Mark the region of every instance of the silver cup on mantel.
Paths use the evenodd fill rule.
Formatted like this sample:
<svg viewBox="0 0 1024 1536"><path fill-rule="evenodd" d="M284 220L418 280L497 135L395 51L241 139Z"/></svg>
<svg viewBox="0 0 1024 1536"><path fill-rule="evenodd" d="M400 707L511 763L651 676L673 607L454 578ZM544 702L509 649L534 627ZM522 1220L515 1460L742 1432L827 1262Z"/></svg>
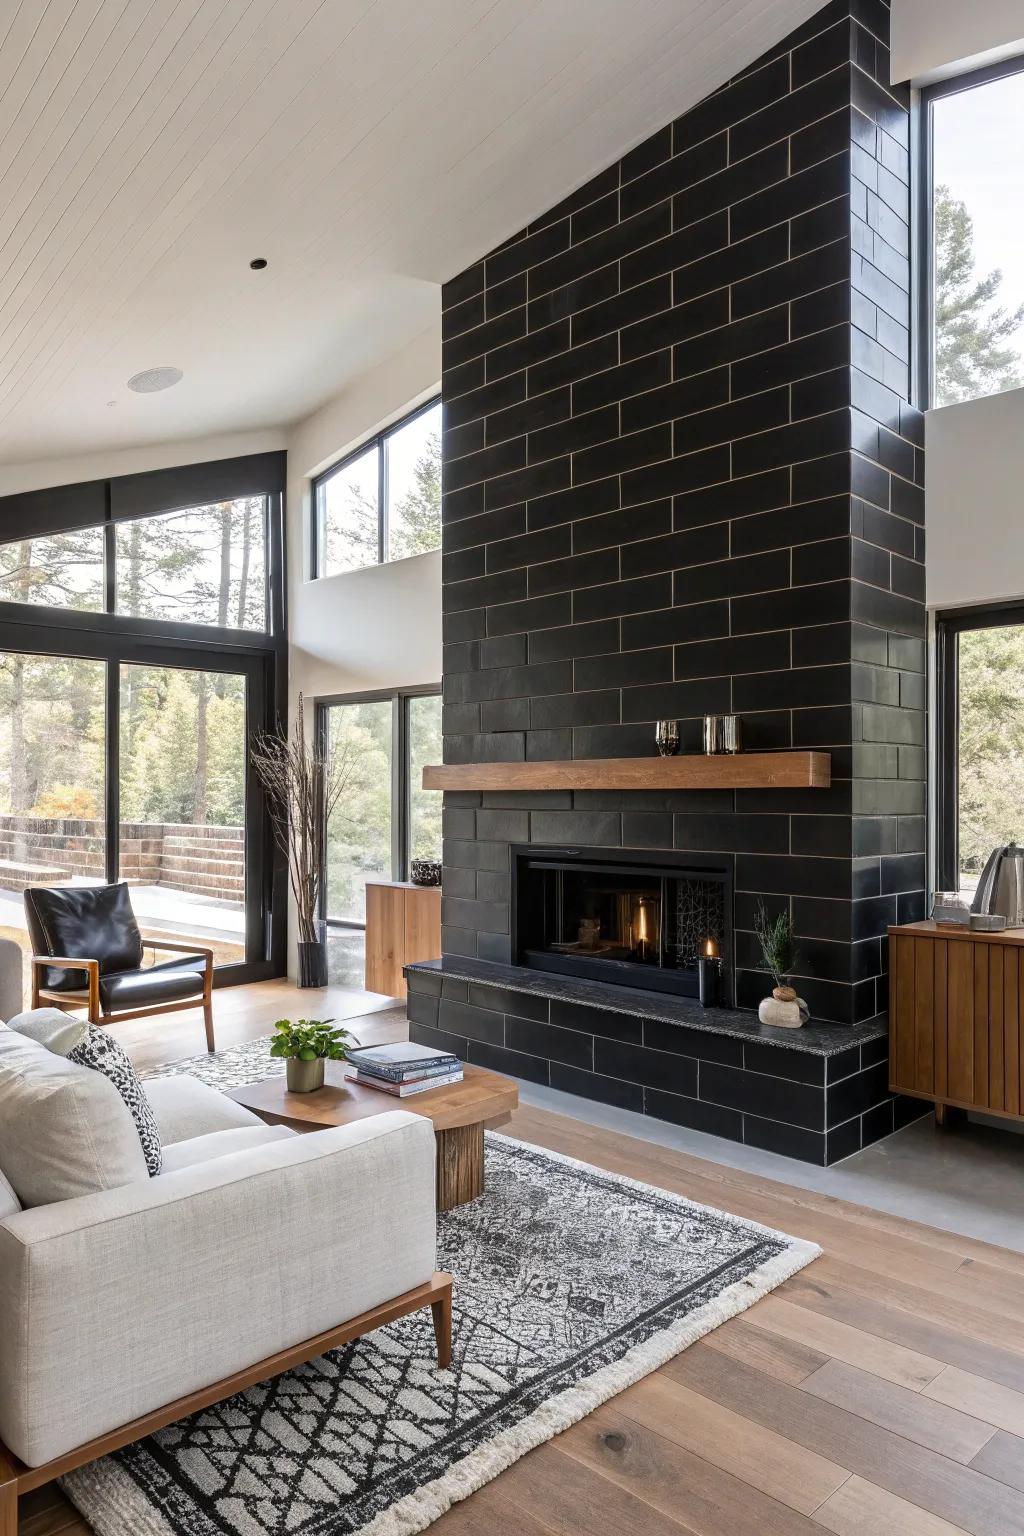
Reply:
<svg viewBox="0 0 1024 1536"><path fill-rule="evenodd" d="M678 754L680 747L680 735L679 722L675 720L659 720L656 724L655 740L658 752L663 756L672 756Z"/></svg>
<svg viewBox="0 0 1024 1536"><path fill-rule="evenodd" d="M705 715L703 725L703 748L706 755L738 754L742 749L742 735L740 718L732 714L726 715Z"/></svg>

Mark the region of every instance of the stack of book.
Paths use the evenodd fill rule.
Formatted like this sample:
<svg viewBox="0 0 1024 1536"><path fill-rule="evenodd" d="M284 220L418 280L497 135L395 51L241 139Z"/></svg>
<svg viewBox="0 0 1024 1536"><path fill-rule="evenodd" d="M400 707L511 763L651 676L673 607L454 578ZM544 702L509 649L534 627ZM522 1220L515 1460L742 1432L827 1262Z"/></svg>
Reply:
<svg viewBox="0 0 1024 1536"><path fill-rule="evenodd" d="M350 1070L346 1075L353 1081L402 1098L430 1089L463 1081L462 1063L457 1057L430 1047L417 1045L408 1041L383 1046L354 1048L347 1051L346 1057Z"/></svg>

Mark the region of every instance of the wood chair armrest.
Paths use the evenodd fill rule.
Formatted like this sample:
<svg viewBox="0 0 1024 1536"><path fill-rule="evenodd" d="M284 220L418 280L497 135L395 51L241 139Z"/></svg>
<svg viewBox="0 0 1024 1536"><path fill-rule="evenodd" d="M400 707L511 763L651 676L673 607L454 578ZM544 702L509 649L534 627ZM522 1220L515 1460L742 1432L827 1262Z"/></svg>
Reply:
<svg viewBox="0 0 1024 1536"><path fill-rule="evenodd" d="M148 938L143 941L145 947L161 950L190 954L196 954L204 956L211 963L215 954L213 948L199 944L187 944L182 942Z"/></svg>
<svg viewBox="0 0 1024 1536"><path fill-rule="evenodd" d="M31 959L31 1005L34 1009L40 1006L41 997L40 976L42 967L69 970L82 970L86 972L88 986L87 1005L89 1023L96 1023L100 1015L100 961L96 958L73 958L57 956L33 955ZM49 997L54 1000L58 994L50 992ZM71 1006L82 1006L80 1001Z"/></svg>
<svg viewBox="0 0 1024 1536"><path fill-rule="evenodd" d="M44 955L32 955L31 964L34 969L44 966L60 969L78 969L87 971L90 976L95 973L98 977L100 961L95 958L74 958Z"/></svg>

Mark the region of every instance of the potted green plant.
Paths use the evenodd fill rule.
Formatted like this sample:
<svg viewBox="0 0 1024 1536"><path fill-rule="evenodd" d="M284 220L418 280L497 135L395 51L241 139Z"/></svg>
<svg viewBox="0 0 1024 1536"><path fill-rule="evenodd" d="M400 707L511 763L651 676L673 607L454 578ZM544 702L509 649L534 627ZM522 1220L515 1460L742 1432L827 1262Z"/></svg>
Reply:
<svg viewBox="0 0 1024 1536"><path fill-rule="evenodd" d="M771 973L775 984L771 997L763 999L758 1010L760 1022L778 1027L796 1028L807 1022L810 1010L789 983L789 979L797 967L799 956L791 914L787 907L772 917L761 902L755 912L755 932L760 945L765 968Z"/></svg>
<svg viewBox="0 0 1024 1536"><path fill-rule="evenodd" d="M275 1032L270 1048L271 1057L286 1058L287 1087L290 1092L312 1092L324 1086L324 1061L344 1059L348 1046L359 1043L358 1039L343 1027L334 1027L334 1020L282 1019L275 1023Z"/></svg>

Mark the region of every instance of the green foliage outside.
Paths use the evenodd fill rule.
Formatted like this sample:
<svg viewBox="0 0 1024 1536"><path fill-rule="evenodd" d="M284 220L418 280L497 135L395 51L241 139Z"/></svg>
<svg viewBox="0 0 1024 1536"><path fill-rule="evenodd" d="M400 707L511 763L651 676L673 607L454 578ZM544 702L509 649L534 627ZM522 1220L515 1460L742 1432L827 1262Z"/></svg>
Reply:
<svg viewBox="0 0 1024 1536"><path fill-rule="evenodd" d="M392 706L390 700L372 700L337 706L330 711L330 745L333 753L345 756L350 772L348 787L329 824L327 842L327 912L332 916L361 922L365 916L364 888L366 879L390 879L392 874ZM408 700L410 772L410 858L440 858L442 795L420 788L422 765L441 761L441 702L438 696L423 696Z"/></svg>
<svg viewBox="0 0 1024 1536"><path fill-rule="evenodd" d="M992 849L1013 839L1024 840L1024 626L1009 626L963 633L959 640L960 721L959 726L959 851L961 882L973 887Z"/></svg>
<svg viewBox="0 0 1024 1536"><path fill-rule="evenodd" d="M935 187L934 210L935 274L935 403L940 406L1016 388L1023 383L1024 361L1011 340L1024 320L1024 305L1011 310L997 302L1003 278L999 268L979 278L975 270L973 221L964 202L953 197L945 185Z"/></svg>
<svg viewBox="0 0 1024 1536"><path fill-rule="evenodd" d="M413 484L389 511L389 559L397 559L427 552L439 548L440 538L441 476L442 455L440 433L435 431L429 435L424 451L418 459L413 472Z"/></svg>
<svg viewBox="0 0 1024 1536"><path fill-rule="evenodd" d="M244 682L238 675L124 665L121 669L121 810L122 820L240 826L244 815ZM95 820L102 817L104 801L105 668L100 662L79 659L0 653L0 813ZM246 498L119 525L116 531L117 611L236 628L263 627L265 599L262 498ZM103 530L88 529L0 545L0 600L91 610L103 608Z"/></svg>
<svg viewBox="0 0 1024 1536"><path fill-rule="evenodd" d="M378 448L374 446L320 486L318 510L325 572L331 574L373 566L378 562ZM431 430L411 471L411 483L388 505L388 560L395 560L435 550L440 546L441 471L442 453L440 430Z"/></svg>

